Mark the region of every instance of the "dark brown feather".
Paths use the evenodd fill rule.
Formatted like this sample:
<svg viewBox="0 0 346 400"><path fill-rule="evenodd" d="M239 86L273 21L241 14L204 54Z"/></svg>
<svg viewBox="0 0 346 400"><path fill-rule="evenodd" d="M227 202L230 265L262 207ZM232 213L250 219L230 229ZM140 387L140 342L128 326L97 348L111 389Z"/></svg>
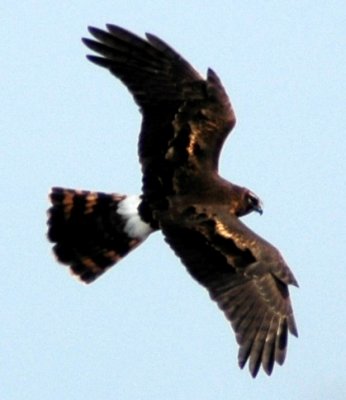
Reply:
<svg viewBox="0 0 346 400"><path fill-rule="evenodd" d="M251 191L226 181L218 175L218 162L223 143L235 124L236 118L228 97L219 79L213 70L209 69L205 79L177 52L156 36L149 34L143 39L120 27L107 24L107 31L89 27L93 39L83 39L84 43L98 55L88 55L90 61L108 70L125 84L139 106L143 116L138 149L143 175L141 201L136 204L134 221L145 231L136 236L128 226L118 208L125 196L55 188L51 195L52 206L49 211L49 238L53 243L56 256L85 282L91 282L140 243L152 230L161 229L167 241L186 266L191 275L206 288L232 325L239 345L238 362L242 369L247 362L251 373L255 377L261 366L267 374L271 374L275 362L282 365L286 354L288 333L298 336L287 285L297 285L296 280L277 249L246 227L238 218L255 210L261 212L261 202Z"/></svg>
<svg viewBox="0 0 346 400"><path fill-rule="evenodd" d="M185 181L190 179L191 175L212 174L217 171L219 154L225 138L235 123L235 115L219 79L213 71L209 69L206 81L201 77L190 64L162 40L151 34L147 34L147 41L117 26L107 24L108 32L95 28L89 28L90 33L98 40L83 39L85 45L102 56L88 56L89 60L107 69L125 84L141 108L143 119L139 142L139 153L143 175L143 196L152 209L161 206L164 195L185 191Z"/></svg>
<svg viewBox="0 0 346 400"><path fill-rule="evenodd" d="M256 376L261 365L268 374L272 372L274 360L280 364L284 361L286 351L288 330L297 337L297 331L289 298L287 284L297 284L291 272L276 249L251 231L223 207L217 206L194 205L186 212L182 209L171 210L160 215L161 228L167 241L186 266L191 275L207 288L212 299L216 301L232 324L239 346L239 364L242 368L248 360L251 374ZM279 280L278 276L283 277L284 281Z"/></svg>
<svg viewBox="0 0 346 400"><path fill-rule="evenodd" d="M118 212L118 205L126 196L115 194L109 194L86 191L81 191L59 188L53 188L50 197L53 206L48 210L48 239L55 244L53 250L59 261L71 267L71 272L77 276L86 283L92 282L137 246L141 242L128 236L124 230L125 220Z"/></svg>

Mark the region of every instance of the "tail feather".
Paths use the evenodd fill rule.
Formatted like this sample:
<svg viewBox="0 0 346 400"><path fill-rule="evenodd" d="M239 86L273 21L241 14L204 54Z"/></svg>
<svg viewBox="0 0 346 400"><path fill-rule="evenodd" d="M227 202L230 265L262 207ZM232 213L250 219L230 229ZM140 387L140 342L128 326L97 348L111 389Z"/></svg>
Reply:
<svg viewBox="0 0 346 400"><path fill-rule="evenodd" d="M138 206L141 199L137 196L129 196L59 188L53 188L50 197L52 206L48 211L48 239L55 244L53 250L59 261L70 266L72 273L77 275L82 281L89 283L93 281L146 239L153 230L149 225L142 221L138 213Z"/></svg>

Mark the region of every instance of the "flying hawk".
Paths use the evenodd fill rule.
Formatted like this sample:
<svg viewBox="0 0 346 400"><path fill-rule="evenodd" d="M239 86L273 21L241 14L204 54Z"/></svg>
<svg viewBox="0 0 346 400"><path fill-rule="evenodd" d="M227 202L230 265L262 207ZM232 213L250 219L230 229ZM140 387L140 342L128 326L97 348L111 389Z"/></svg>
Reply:
<svg viewBox="0 0 346 400"><path fill-rule="evenodd" d="M71 272L87 283L92 282L142 242L154 231L161 230L165 239L193 277L206 288L232 325L239 345L238 361L242 369L248 360L250 372L255 377L261 365L267 374L271 374L275 362L282 364L285 359L288 331L297 337L297 330L289 296L288 285L299 285L278 250L243 224L239 218L253 211L262 213L261 200L250 190L227 181L218 175L218 160L223 143L237 121L227 95L216 73L208 68L206 80L178 53L156 36L147 33L145 40L118 26L107 25L107 32L90 26L89 31L96 40L82 39L85 45L99 55L87 55L90 61L108 70L123 82L133 96L143 116L138 149L143 176L141 196L131 196L54 188L49 196L53 206L49 209L48 232L49 240L54 243L54 251L59 261L71 267Z"/></svg>

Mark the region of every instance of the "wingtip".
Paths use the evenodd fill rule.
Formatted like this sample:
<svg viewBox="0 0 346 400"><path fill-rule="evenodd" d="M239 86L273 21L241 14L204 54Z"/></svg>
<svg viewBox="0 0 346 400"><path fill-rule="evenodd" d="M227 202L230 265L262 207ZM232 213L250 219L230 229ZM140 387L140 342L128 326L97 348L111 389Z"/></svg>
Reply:
<svg viewBox="0 0 346 400"><path fill-rule="evenodd" d="M118 25L110 23L108 23L105 25L108 31L112 33L120 33L118 32L125 33L129 33L129 31L127 29L123 28Z"/></svg>
<svg viewBox="0 0 346 400"><path fill-rule="evenodd" d="M154 40L157 38L156 35L153 34L149 32L145 32L145 36L150 42L152 38Z"/></svg>
<svg viewBox="0 0 346 400"><path fill-rule="evenodd" d="M250 362L249 369L250 373L252 377L252 378L256 378L258 374L260 367L260 363L258 363L253 365L252 366Z"/></svg>
<svg viewBox="0 0 346 400"><path fill-rule="evenodd" d="M294 336L298 338L299 336L297 326L294 318L292 314L292 316L288 322L288 328L290 333Z"/></svg>
<svg viewBox="0 0 346 400"><path fill-rule="evenodd" d="M208 68L207 71L207 79L213 81L217 81L219 82L220 80L218 76L212 68Z"/></svg>
<svg viewBox="0 0 346 400"><path fill-rule="evenodd" d="M82 43L88 47L89 40L90 42L91 40L91 39L83 37L81 39Z"/></svg>
<svg viewBox="0 0 346 400"><path fill-rule="evenodd" d="M93 36L95 36L95 33L96 35L99 30L100 32L100 29L93 26L88 26L87 28L89 33Z"/></svg>

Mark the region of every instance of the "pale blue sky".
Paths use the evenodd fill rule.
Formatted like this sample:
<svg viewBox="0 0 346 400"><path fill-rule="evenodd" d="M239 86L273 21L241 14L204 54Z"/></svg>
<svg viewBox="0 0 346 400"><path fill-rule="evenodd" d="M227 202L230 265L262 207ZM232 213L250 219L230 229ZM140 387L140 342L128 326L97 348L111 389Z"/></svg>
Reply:
<svg viewBox="0 0 346 400"><path fill-rule="evenodd" d="M5 1L0 8L1 57L0 180L0 246L2 277L0 300L0 400L175 399L270 399L341 400L346 398L345 348L346 330L345 202L346 102L346 1L265 1L126 1ZM288 355L285 366L276 368L269 378L261 372L255 381L237 366L237 348L233 333L223 315L209 299L206 291L193 281L158 233L91 286L80 285L52 256L49 243L45 240L47 196L50 187L56 185L75 188L125 193L139 193L140 173L136 152L140 116L129 94L110 74L88 62L80 38L87 35L87 24L102 27L109 22L123 26L141 35L148 31L164 39L180 52L203 74L209 66L219 74L232 100L239 121L222 154L221 171L224 177L250 188L262 198L265 207L263 216L251 215L244 220L250 227L280 248L300 283L300 288L290 290L300 335L299 339L290 337Z"/></svg>

